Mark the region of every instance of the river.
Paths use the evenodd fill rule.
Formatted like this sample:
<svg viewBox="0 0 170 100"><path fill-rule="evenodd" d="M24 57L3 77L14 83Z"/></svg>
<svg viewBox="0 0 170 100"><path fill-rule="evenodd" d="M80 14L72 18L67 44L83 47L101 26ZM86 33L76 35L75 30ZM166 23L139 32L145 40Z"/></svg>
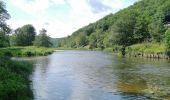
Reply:
<svg viewBox="0 0 170 100"><path fill-rule="evenodd" d="M122 58L109 54L97 51L71 51L64 51L56 52L51 55L44 57L39 57L23 58L21 59L33 61L35 66L34 65L34 70L31 76L32 83L32 87L35 100L140 100L159 99L157 100L166 99L170 99L170 62L166 60L151 59L133 58Z"/></svg>

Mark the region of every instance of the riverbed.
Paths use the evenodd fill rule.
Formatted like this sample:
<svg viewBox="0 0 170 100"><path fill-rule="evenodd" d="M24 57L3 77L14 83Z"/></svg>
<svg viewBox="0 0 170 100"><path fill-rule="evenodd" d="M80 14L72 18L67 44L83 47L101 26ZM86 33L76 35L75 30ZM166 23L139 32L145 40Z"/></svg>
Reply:
<svg viewBox="0 0 170 100"><path fill-rule="evenodd" d="M30 77L32 81L32 87L35 100L140 100L159 99L157 100L165 99L169 99L170 93L170 62L167 60L150 59L136 58L121 58L113 55L98 51L79 51L70 50L66 51L59 51L52 54L52 55L41 57L22 58L22 59L32 61L34 64L34 71Z"/></svg>

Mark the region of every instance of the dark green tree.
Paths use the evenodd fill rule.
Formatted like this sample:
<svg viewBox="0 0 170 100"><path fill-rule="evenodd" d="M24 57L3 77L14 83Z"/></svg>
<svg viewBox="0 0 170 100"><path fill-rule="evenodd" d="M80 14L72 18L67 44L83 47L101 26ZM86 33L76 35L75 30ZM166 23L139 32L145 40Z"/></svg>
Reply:
<svg viewBox="0 0 170 100"><path fill-rule="evenodd" d="M165 32L165 38L166 50L167 55L170 56L170 28L166 30L168 31Z"/></svg>
<svg viewBox="0 0 170 100"><path fill-rule="evenodd" d="M79 34L76 38L75 43L76 41L76 46L79 47L83 47L87 45L88 41L85 34L83 33Z"/></svg>
<svg viewBox="0 0 170 100"><path fill-rule="evenodd" d="M90 35L89 40L89 48L92 49L96 48L97 46L97 38L95 34L91 34L93 35Z"/></svg>
<svg viewBox="0 0 170 100"><path fill-rule="evenodd" d="M149 31L153 41L160 42L163 40L163 36L165 31L163 20L164 17L161 12L157 14L156 14L153 19L152 23L149 24Z"/></svg>
<svg viewBox="0 0 170 100"><path fill-rule="evenodd" d="M6 23L6 19L7 21L10 17L10 14L9 16L7 9L6 11L6 6L4 2L2 1L0 1L0 47L4 47L9 45L9 39L8 35L10 32L11 31L9 27Z"/></svg>
<svg viewBox="0 0 170 100"><path fill-rule="evenodd" d="M133 44L134 44L134 38L133 40L134 36L134 29L135 25L134 27L136 20L135 22L136 17L135 19L136 16L134 14L130 13L129 14L123 15L122 18L117 21L115 27L114 33L116 33L114 39L115 37L114 41L115 39L115 43L122 46L122 55L125 55L125 48L130 45Z"/></svg>
<svg viewBox="0 0 170 100"><path fill-rule="evenodd" d="M40 30L40 34L37 36L36 37L34 42L34 46L41 47L51 47L52 45L52 43L50 41L50 37L46 34L47 30L45 30L44 28Z"/></svg>
<svg viewBox="0 0 170 100"><path fill-rule="evenodd" d="M12 35L11 40L11 45L18 46L28 46L33 45L33 40L34 42L35 36L36 34L35 29L32 25L28 24L26 25L22 26L24 27L18 28L16 29L14 34Z"/></svg>

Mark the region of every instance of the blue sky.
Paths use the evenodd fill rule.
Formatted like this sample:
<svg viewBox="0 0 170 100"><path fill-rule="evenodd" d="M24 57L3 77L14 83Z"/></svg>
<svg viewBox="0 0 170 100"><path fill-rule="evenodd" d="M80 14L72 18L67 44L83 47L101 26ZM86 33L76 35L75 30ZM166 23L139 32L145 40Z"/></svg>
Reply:
<svg viewBox="0 0 170 100"><path fill-rule="evenodd" d="M75 31L80 28L84 26L94 22L111 13L114 13L132 4L138 0L4 0L5 4L6 2L7 9L10 15L11 15L11 19L6 22L14 29L21 27L26 24L31 24L36 28L37 32L38 33L41 28L46 28L47 30L47 34L52 37L57 38L64 37L70 35Z"/></svg>

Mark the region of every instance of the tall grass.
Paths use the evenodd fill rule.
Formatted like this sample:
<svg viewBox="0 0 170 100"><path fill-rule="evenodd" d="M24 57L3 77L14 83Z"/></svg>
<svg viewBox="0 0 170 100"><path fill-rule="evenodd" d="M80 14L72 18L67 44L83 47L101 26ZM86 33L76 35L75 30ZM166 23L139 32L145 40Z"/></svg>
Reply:
<svg viewBox="0 0 170 100"><path fill-rule="evenodd" d="M10 58L1 56L0 59L0 100L29 100L33 99L32 93L30 87L30 83L29 76L32 71L32 64L28 63L29 62L18 61L14 61L10 60Z"/></svg>
<svg viewBox="0 0 170 100"><path fill-rule="evenodd" d="M154 43L144 43L140 44L137 44L127 47L126 51L127 49L127 52L136 52L151 53L165 53L165 48L166 48L164 44Z"/></svg>
<svg viewBox="0 0 170 100"><path fill-rule="evenodd" d="M13 57L13 56L17 57L21 57L26 56L26 57L33 56L45 56L52 53L54 50L53 48L49 48L41 47L37 48L39 47L29 46L27 47L15 47L1 48L0 51L0 55L10 56Z"/></svg>

